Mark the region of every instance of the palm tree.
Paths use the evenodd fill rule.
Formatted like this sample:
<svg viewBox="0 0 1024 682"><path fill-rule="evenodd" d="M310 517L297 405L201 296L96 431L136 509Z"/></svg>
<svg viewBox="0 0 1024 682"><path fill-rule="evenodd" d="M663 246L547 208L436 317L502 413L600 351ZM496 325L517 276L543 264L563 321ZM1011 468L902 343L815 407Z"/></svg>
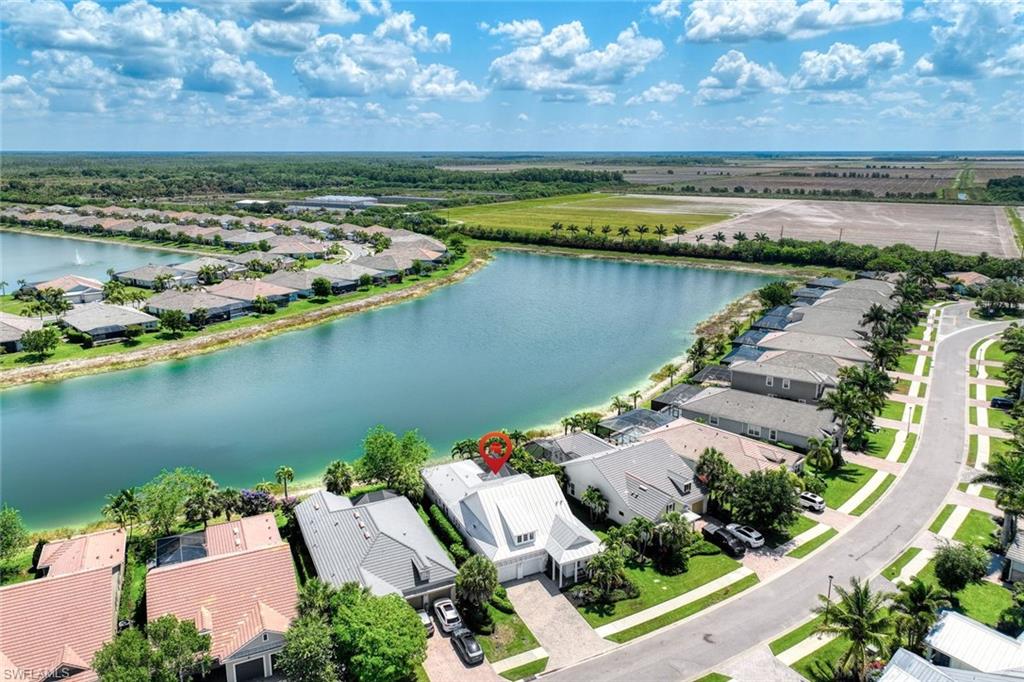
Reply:
<svg viewBox="0 0 1024 682"><path fill-rule="evenodd" d="M8 282L4 280L0 280L0 296L5 295L6 295L6 287L8 286Z"/></svg>
<svg viewBox="0 0 1024 682"><path fill-rule="evenodd" d="M996 504L1004 511L1002 537L1004 543L1012 539L1016 518L1024 513L1024 457L1021 452L1020 436L1015 436L1011 445L1012 451L995 454L985 466L986 472L976 476L973 482L993 485L996 489Z"/></svg>
<svg viewBox="0 0 1024 682"><path fill-rule="evenodd" d="M485 555L475 554L465 561L459 569L456 577L455 586L457 598L461 604L469 604L478 609L492 598L498 585L497 568Z"/></svg>
<svg viewBox="0 0 1024 682"><path fill-rule="evenodd" d="M820 605L814 610L826 618L817 628L818 632L845 637L850 643L849 647L836 663L840 669L861 681L866 680L869 666L875 654L883 656L888 649L891 638L890 627L886 611L887 594L872 591L869 584L854 576L848 589L836 585L838 599L834 604L824 595L819 595Z"/></svg>
<svg viewBox="0 0 1024 682"><path fill-rule="evenodd" d="M346 462L339 460L334 460L328 466L325 471L323 478L323 482L327 490L332 493L338 495L347 495L351 490L354 483L355 474L352 466Z"/></svg>
<svg viewBox="0 0 1024 682"><path fill-rule="evenodd" d="M635 230L640 237L642 239L650 230L646 225L640 224L635 227Z"/></svg>
<svg viewBox="0 0 1024 682"><path fill-rule="evenodd" d="M669 376L670 380L670 386L674 386L674 378L680 370L680 366L675 363L668 363L663 367L663 371Z"/></svg>
<svg viewBox="0 0 1024 682"><path fill-rule="evenodd" d="M184 503L184 512L186 519L191 523L203 522L203 529L207 528L209 520L217 515L219 508L217 493L217 485L211 477L207 475L202 477L190 492Z"/></svg>
<svg viewBox="0 0 1024 682"><path fill-rule="evenodd" d="M705 239L705 235L701 233L698 233L695 237L695 239L698 243L703 241Z"/></svg>
<svg viewBox="0 0 1024 682"><path fill-rule="evenodd" d="M644 516L636 516L625 527L627 539L634 548L638 555L642 557L646 555L648 544L655 535L655 524Z"/></svg>
<svg viewBox="0 0 1024 682"><path fill-rule="evenodd" d="M612 402L611 407L617 411L617 414L621 414L623 410L629 409L629 403L621 398L620 396L615 396Z"/></svg>
<svg viewBox="0 0 1024 682"><path fill-rule="evenodd" d="M756 232L753 239L755 242L759 242L764 243L770 241L770 238L766 233L762 232Z"/></svg>
<svg viewBox="0 0 1024 682"><path fill-rule="evenodd" d="M600 231L604 239L607 240L608 236L612 231L611 225L606 224L601 226Z"/></svg>
<svg viewBox="0 0 1024 682"><path fill-rule="evenodd" d="M698 336L687 352L687 359L690 362L694 372L698 372L704 367L711 352L710 345L705 337Z"/></svg>
<svg viewBox="0 0 1024 682"><path fill-rule="evenodd" d="M515 429L508 432L509 437L513 444L513 445L517 447L523 443L527 438L525 433L520 430L515 430Z"/></svg>
<svg viewBox="0 0 1024 682"><path fill-rule="evenodd" d="M578 232L580 228L577 225L573 224L569 224L566 229L571 235L575 236Z"/></svg>
<svg viewBox="0 0 1024 682"><path fill-rule="evenodd" d="M587 571L589 579L603 594L607 595L623 583L625 579L625 563L620 547L611 546L596 555L588 562Z"/></svg>
<svg viewBox="0 0 1024 682"><path fill-rule="evenodd" d="M861 319L860 324L864 326L870 326L872 335L873 336L877 335L878 330L882 329L882 324L888 320L888 312L882 305L875 303L870 306Z"/></svg>
<svg viewBox="0 0 1024 682"><path fill-rule="evenodd" d="M284 485L284 497L288 498L288 483L294 480L294 470L290 467L281 465L278 468L275 473L275 478L278 483Z"/></svg>
<svg viewBox="0 0 1024 682"><path fill-rule="evenodd" d="M591 225L586 225L583 229L586 234L587 234L588 238L593 236L595 232L595 228Z"/></svg>
<svg viewBox="0 0 1024 682"><path fill-rule="evenodd" d="M598 516L602 516L608 512L608 502L599 489L593 486L588 486L580 498L581 502L588 508L592 521Z"/></svg>
<svg viewBox="0 0 1024 682"><path fill-rule="evenodd" d="M871 354L874 366L881 370L890 369L896 365L905 350L903 342L890 338L879 337L872 339L869 343L867 350Z"/></svg>
<svg viewBox="0 0 1024 682"><path fill-rule="evenodd" d="M241 492L234 488L224 488L216 491L216 501L217 515L223 515L226 521L230 521L232 514L237 513L242 514L242 499Z"/></svg>
<svg viewBox="0 0 1024 682"><path fill-rule="evenodd" d="M894 389L894 382L883 370L870 366L850 366L839 369L839 380L848 384L863 396L868 410L873 413L882 412L888 400L888 394Z"/></svg>
<svg viewBox="0 0 1024 682"><path fill-rule="evenodd" d="M477 452L477 442L472 439L463 439L454 443L451 449L451 455L453 459L464 459L473 457Z"/></svg>
<svg viewBox="0 0 1024 682"><path fill-rule="evenodd" d="M667 228L661 223L654 228L654 232L660 237L665 237L668 232Z"/></svg>
<svg viewBox="0 0 1024 682"><path fill-rule="evenodd" d="M712 240L720 245L724 243L726 239L726 235L723 232L719 231L712 234Z"/></svg>
<svg viewBox="0 0 1024 682"><path fill-rule="evenodd" d="M677 224L673 226L672 231L675 236L680 237L685 234L687 228Z"/></svg>
<svg viewBox="0 0 1024 682"><path fill-rule="evenodd" d="M904 645L912 651L919 653L923 651L924 638L935 624L939 610L950 607L949 596L938 587L915 577L912 582L899 585L899 592L893 595L891 611L897 615L896 629L902 634Z"/></svg>
<svg viewBox="0 0 1024 682"><path fill-rule="evenodd" d="M806 460L817 471L827 471L832 469L835 461L835 446L832 438L818 438L812 437L808 439L808 447L806 455Z"/></svg>
<svg viewBox="0 0 1024 682"><path fill-rule="evenodd" d="M640 390L636 390L629 394L629 396L633 401L633 409L637 409L637 401L642 397L642 393Z"/></svg>
<svg viewBox="0 0 1024 682"><path fill-rule="evenodd" d="M748 238L745 232L741 231L734 233L733 237L734 241L739 242L745 242Z"/></svg>
<svg viewBox="0 0 1024 682"><path fill-rule="evenodd" d="M617 229L617 234L621 237L621 241L624 243L626 237L630 234L631 230L628 226L622 226Z"/></svg>
<svg viewBox="0 0 1024 682"><path fill-rule="evenodd" d="M328 621L333 617L335 601L338 595L337 590L328 583L322 581L318 578L312 578L302 585L299 591L299 597L297 607L298 613L303 616L315 617L324 621Z"/></svg>
<svg viewBox="0 0 1024 682"><path fill-rule="evenodd" d="M563 225L559 222L554 222L550 227L551 231L556 237L563 228Z"/></svg>
<svg viewBox="0 0 1024 682"><path fill-rule="evenodd" d="M836 460L833 464L835 468L841 466L844 462L842 453L847 430L852 419L862 415L864 411L864 398L850 386L840 382L837 388L824 394L818 405L819 410L831 409L838 424L836 436Z"/></svg>
<svg viewBox="0 0 1024 682"><path fill-rule="evenodd" d="M108 501L102 511L104 516L118 524L119 528L128 528L128 541L131 540L134 522L138 520L141 513L141 504L134 488L125 488L114 494L106 496Z"/></svg>

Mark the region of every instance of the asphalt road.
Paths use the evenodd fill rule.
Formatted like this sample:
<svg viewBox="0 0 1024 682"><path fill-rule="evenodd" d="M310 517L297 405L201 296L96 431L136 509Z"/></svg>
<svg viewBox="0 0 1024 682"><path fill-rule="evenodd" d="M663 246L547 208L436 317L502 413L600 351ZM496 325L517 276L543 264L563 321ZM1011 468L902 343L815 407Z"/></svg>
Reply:
<svg viewBox="0 0 1024 682"><path fill-rule="evenodd" d="M639 682L688 679L715 667L761 642L775 637L805 620L817 602L817 595L826 592L829 575L833 575L837 584L846 585L853 576L874 576L900 554L928 524L956 482L966 450L968 351L977 340L1003 329L1008 323L978 323L967 316L968 304L955 304L944 309L918 449L903 476L859 524L793 569L701 616L552 674L544 678L593 682L607 680Z"/></svg>

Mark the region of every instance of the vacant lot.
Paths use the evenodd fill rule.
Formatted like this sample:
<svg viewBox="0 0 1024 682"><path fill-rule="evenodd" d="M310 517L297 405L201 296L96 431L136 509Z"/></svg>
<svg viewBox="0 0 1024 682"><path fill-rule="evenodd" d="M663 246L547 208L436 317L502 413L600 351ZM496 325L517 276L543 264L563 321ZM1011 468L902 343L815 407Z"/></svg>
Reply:
<svg viewBox="0 0 1024 682"><path fill-rule="evenodd" d="M467 224L529 232L549 231L553 223L560 223L568 230L572 224L581 232L592 227L599 235L603 226L610 226L612 236L618 228L624 226L634 230L639 225L650 227L649 238L658 238L654 228L662 224L670 234L676 224L691 230L725 220L747 210L756 210L755 206L739 201L676 197L661 197L599 194L595 193L455 208L451 209L449 216L452 221L461 221Z"/></svg>
<svg viewBox="0 0 1024 682"><path fill-rule="evenodd" d="M751 200L752 212L689 233L682 238L691 242L700 233L707 239L716 232L722 231L731 243L734 233L744 233L749 237L762 231L774 240L783 234L786 238L832 241L840 239L848 242L882 246L903 243L925 251L936 247L957 253L976 254L983 252L1000 257L1018 257L1020 253L1004 210L999 206L956 205L829 201L773 201L773 208L763 210L764 200ZM732 198L732 203L740 204L745 200Z"/></svg>

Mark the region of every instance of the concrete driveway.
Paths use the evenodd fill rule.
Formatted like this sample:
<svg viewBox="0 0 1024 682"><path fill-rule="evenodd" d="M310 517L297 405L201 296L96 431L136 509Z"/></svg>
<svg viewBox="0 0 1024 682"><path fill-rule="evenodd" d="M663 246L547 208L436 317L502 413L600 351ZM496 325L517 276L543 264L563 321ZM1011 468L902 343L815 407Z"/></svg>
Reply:
<svg viewBox="0 0 1024 682"><path fill-rule="evenodd" d="M547 670L553 670L570 665L613 648L614 644L598 636L568 600L547 577L535 577L515 583L507 587L508 595L519 615L549 655Z"/></svg>
<svg viewBox="0 0 1024 682"><path fill-rule="evenodd" d="M846 585L852 576L874 576L910 544L942 504L957 480L966 451L967 357L972 344L1007 327L1006 323L981 324L967 317L967 304L944 307L918 452L892 490L864 515L863 520L793 569L696 618L668 628L553 675L560 679L596 682L603 680L674 680L691 678L719 665L751 647L793 627L806 618L833 574L836 583Z"/></svg>
<svg viewBox="0 0 1024 682"><path fill-rule="evenodd" d="M459 657L452 644L450 637L446 634L441 632L439 626L427 642L427 657L423 665L428 676L432 682L505 682L503 678L499 677L486 661L476 666L466 666Z"/></svg>

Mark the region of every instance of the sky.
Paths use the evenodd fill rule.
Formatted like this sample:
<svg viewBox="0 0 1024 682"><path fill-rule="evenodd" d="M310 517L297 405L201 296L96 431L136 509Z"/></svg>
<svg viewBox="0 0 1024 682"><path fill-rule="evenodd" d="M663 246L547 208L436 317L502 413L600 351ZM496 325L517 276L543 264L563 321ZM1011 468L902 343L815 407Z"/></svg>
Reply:
<svg viewBox="0 0 1024 682"><path fill-rule="evenodd" d="M1024 149L1024 0L660 0L653 2L403 2L384 0L192 0L170 3L147 0L115 1L5 0L0 8L0 150L221 151L641 151L1016 150Z"/></svg>

